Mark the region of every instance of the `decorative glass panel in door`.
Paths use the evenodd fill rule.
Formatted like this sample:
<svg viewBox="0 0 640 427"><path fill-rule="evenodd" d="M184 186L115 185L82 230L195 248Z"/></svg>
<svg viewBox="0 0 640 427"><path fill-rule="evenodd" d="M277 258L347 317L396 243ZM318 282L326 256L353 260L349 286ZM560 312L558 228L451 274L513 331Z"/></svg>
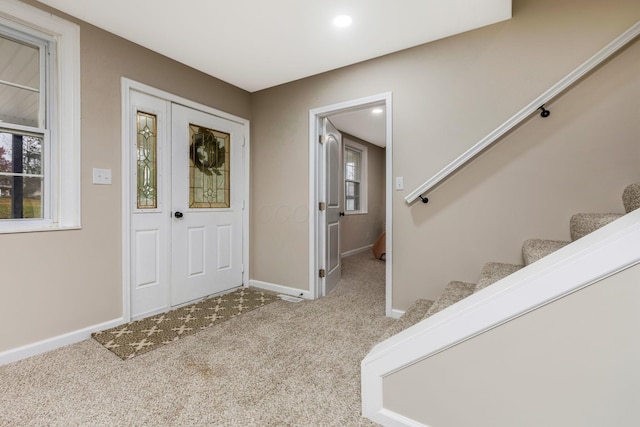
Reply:
<svg viewBox="0 0 640 427"><path fill-rule="evenodd" d="M157 202L157 119L156 115L138 111L137 114L137 209L154 209L158 207Z"/></svg>
<svg viewBox="0 0 640 427"><path fill-rule="evenodd" d="M194 124L189 124L190 147L189 152L189 208L230 208L230 134Z"/></svg>

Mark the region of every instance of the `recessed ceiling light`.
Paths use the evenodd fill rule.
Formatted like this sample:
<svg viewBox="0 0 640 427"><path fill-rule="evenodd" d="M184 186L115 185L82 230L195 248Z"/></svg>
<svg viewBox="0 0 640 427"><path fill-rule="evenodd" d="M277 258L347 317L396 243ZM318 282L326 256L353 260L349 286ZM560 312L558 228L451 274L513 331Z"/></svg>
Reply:
<svg viewBox="0 0 640 427"><path fill-rule="evenodd" d="M383 113L384 110L381 108L374 108L372 111L373 114L379 114Z"/></svg>
<svg viewBox="0 0 640 427"><path fill-rule="evenodd" d="M347 27L352 24L352 19L350 16L346 15L339 15L334 18L333 23L335 26L340 27Z"/></svg>

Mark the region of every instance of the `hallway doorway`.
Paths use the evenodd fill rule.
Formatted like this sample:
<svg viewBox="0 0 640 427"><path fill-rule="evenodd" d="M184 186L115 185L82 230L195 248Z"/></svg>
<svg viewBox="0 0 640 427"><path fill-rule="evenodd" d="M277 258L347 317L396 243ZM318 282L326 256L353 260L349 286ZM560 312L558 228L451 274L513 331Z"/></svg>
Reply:
<svg viewBox="0 0 640 427"><path fill-rule="evenodd" d="M387 246L386 253L385 275L386 314L391 316L392 298L392 232L391 228L392 220L391 195L392 189L392 125L391 120L392 114L391 93L385 93L331 105L310 110L309 114L310 126L310 164L310 221L310 281L309 290L314 299L325 295L326 270L330 264L326 226L327 217L324 209L327 198L326 189L326 156L322 138L325 119L342 115L347 113L365 110L370 110L376 107L381 108L384 119L384 141L385 145L384 156L385 171L384 176L384 224L379 227L386 235ZM347 201L348 194L344 199L355 208L354 202ZM372 242L379 236L369 236Z"/></svg>

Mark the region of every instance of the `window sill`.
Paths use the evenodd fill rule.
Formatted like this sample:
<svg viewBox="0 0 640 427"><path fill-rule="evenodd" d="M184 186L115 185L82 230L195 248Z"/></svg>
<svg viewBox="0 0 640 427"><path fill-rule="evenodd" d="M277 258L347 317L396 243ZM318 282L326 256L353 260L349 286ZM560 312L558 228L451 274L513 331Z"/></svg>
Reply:
<svg viewBox="0 0 640 427"><path fill-rule="evenodd" d="M8 225L6 228L0 227L0 234L10 234L23 233L42 232L57 231L78 230L82 228L80 225L74 226L56 226L34 225L15 225L10 227Z"/></svg>

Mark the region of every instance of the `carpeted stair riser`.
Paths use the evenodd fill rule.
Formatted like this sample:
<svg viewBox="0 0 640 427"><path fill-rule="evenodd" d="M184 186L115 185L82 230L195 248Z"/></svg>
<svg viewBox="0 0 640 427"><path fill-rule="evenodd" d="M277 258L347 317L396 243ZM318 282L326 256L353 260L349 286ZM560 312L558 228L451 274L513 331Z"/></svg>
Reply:
<svg viewBox="0 0 640 427"><path fill-rule="evenodd" d="M522 249L522 255L525 266L537 261L542 258L560 249L571 242L536 239L531 239L524 242Z"/></svg>
<svg viewBox="0 0 640 427"><path fill-rule="evenodd" d="M425 299L418 299L392 326L388 328L386 332L381 336L381 341L386 339L419 322L434 303L434 301Z"/></svg>
<svg viewBox="0 0 640 427"><path fill-rule="evenodd" d="M577 240L606 225L622 217L624 214L616 214L612 213L608 214L594 214L580 213L572 216L570 220L570 232L572 241Z"/></svg>
<svg viewBox="0 0 640 427"><path fill-rule="evenodd" d="M639 208L640 208L640 184L636 183L637 184L632 184L626 187L623 193L622 198L626 213L629 213Z"/></svg>
<svg viewBox="0 0 640 427"><path fill-rule="evenodd" d="M425 314L424 318L426 318L461 300L474 293L476 287L476 283L469 283L457 281L452 281L447 285L442 293Z"/></svg>
<svg viewBox="0 0 640 427"><path fill-rule="evenodd" d="M488 262L483 267L480 278L476 286L475 291L476 292L506 277L522 268L522 265L506 264L504 263Z"/></svg>

